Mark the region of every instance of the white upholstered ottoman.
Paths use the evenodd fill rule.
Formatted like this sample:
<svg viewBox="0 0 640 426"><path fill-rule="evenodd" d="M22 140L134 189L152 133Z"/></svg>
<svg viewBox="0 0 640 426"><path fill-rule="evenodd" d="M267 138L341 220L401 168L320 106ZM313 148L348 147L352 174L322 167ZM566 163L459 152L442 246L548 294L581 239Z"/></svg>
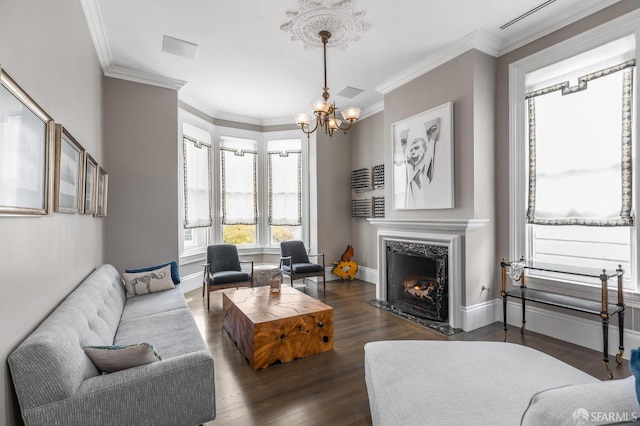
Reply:
<svg viewBox="0 0 640 426"><path fill-rule="evenodd" d="M381 341L366 343L365 348L365 377L369 398L373 425L395 426L424 425L537 425L553 425L600 424L597 418L614 415L620 420L633 420L640 416L640 410L635 393L635 381L633 376L626 379L602 381L537 350L516 344L496 342L430 341Z"/></svg>

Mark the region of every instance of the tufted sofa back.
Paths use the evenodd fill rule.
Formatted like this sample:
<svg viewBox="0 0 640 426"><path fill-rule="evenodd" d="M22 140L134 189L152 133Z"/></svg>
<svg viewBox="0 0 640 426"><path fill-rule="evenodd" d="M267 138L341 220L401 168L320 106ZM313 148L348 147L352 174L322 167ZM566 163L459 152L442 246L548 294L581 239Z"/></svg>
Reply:
<svg viewBox="0 0 640 426"><path fill-rule="evenodd" d="M92 345L112 345L126 299L124 287L119 274L112 265L103 265L90 274L37 328L34 332L11 353L8 360L14 382L23 410L47 404L67 398L74 394L82 382L88 378L99 375L98 371L84 352L83 346Z"/></svg>

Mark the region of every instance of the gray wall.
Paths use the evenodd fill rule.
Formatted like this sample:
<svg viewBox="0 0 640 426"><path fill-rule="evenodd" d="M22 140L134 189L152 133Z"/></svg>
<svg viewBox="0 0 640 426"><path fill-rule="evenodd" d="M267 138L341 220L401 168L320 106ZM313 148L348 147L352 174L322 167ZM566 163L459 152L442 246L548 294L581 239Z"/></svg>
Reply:
<svg viewBox="0 0 640 426"><path fill-rule="evenodd" d="M351 154L350 134L336 133L330 139L321 129L316 132L316 140L317 194L316 198L317 228L317 252L325 253L325 266L331 266L333 261L339 260L347 245L351 243L351 191L350 186ZM310 243L314 245L314 237ZM311 217L315 217L313 211Z"/></svg>
<svg viewBox="0 0 640 426"><path fill-rule="evenodd" d="M385 163L385 137L384 112L380 112L361 121L356 123L350 132L351 144L351 170L355 170ZM359 266L373 269L377 269L377 228L365 220L352 220L351 244L354 248L354 259L358 262ZM353 192L351 197L366 198L374 196L385 196L384 188L372 191L358 193Z"/></svg>
<svg viewBox="0 0 640 426"><path fill-rule="evenodd" d="M62 123L93 157L109 171L103 153L102 124L102 74L79 1L50 2L27 0L2 0L0 8L0 64L57 122ZM21 424L20 416L6 361L8 355L86 275L103 262L103 229L105 220L87 215L54 213L46 217L34 218L0 217L0 268L2 272L0 306L0 361L0 424Z"/></svg>
<svg viewBox="0 0 640 426"><path fill-rule="evenodd" d="M471 50L465 53L386 94L384 98L385 108L384 112L385 160L385 181L386 213L387 218L400 219L468 218L472 218L474 213L473 175L474 89L474 55ZM423 210L394 210L392 204L392 163L391 152L392 140L391 127L393 123L422 112L436 107L449 101L453 102L454 118L454 159L455 209Z"/></svg>
<svg viewBox="0 0 640 426"><path fill-rule="evenodd" d="M178 139L177 118L178 104L176 91L112 78L105 78L104 110L105 132L106 159L110 167L108 206L108 216L106 221L105 252L105 262L114 265L121 273L126 268L147 266L178 259Z"/></svg>

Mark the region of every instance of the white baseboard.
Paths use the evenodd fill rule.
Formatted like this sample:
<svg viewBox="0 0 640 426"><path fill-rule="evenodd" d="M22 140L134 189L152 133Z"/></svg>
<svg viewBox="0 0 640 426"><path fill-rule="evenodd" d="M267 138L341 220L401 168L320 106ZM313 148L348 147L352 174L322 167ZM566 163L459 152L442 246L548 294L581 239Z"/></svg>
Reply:
<svg viewBox="0 0 640 426"><path fill-rule="evenodd" d="M181 282L180 286L183 293L202 287L202 273L196 273L180 278Z"/></svg>
<svg viewBox="0 0 640 426"><path fill-rule="evenodd" d="M460 313L462 328L465 331L471 331L496 322L496 309L501 307L500 300L494 299L470 306L461 306Z"/></svg>
<svg viewBox="0 0 640 426"><path fill-rule="evenodd" d="M356 278L369 283L375 284L377 285L379 280L378 269L371 268L359 266L357 274L356 273Z"/></svg>

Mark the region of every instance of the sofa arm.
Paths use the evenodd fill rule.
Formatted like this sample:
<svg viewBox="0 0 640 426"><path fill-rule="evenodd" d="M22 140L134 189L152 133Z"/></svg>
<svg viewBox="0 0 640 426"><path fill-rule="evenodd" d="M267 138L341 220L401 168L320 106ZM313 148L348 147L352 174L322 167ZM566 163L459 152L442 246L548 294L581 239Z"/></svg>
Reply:
<svg viewBox="0 0 640 426"><path fill-rule="evenodd" d="M625 379L603 381L598 383L594 383L571 385L544 390L533 395L527 408L523 414L521 425L542 426L573 426L577 424L596 425L629 422L636 422L640 417L640 409L635 392L635 378L632 376Z"/></svg>
<svg viewBox="0 0 640 426"><path fill-rule="evenodd" d="M214 361L208 351L200 351L133 368L91 378L84 381L73 397L51 404L27 410L22 414L26 424L44 424L85 425L89 424L112 425L135 424L154 424L191 425L203 423L215 419Z"/></svg>

